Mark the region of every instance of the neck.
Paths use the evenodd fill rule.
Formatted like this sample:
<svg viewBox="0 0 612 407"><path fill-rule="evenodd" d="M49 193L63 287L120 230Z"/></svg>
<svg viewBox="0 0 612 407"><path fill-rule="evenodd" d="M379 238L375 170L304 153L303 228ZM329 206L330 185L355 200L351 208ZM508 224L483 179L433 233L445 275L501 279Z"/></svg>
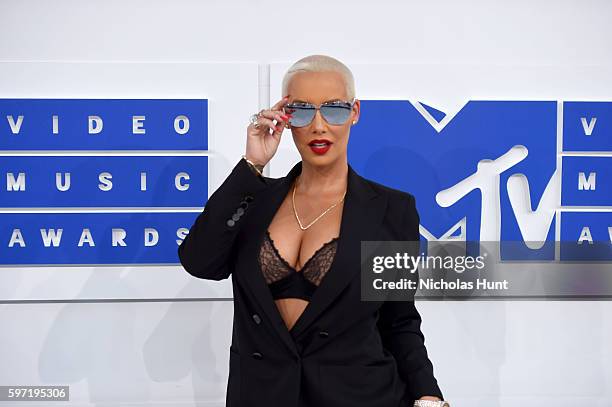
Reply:
<svg viewBox="0 0 612 407"><path fill-rule="evenodd" d="M312 194L319 195L327 193L343 193L347 187L348 163L346 157L339 159L329 165L323 166L314 165L302 160L302 169L297 181L296 191L309 195Z"/></svg>

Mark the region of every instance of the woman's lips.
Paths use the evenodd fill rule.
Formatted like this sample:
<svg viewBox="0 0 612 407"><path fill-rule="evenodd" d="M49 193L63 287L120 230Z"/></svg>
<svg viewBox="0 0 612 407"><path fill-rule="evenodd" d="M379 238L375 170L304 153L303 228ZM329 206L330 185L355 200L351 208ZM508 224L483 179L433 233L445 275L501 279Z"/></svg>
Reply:
<svg viewBox="0 0 612 407"><path fill-rule="evenodd" d="M314 153L320 155L325 154L330 148L332 143L330 141L326 140L314 140L309 143L309 146Z"/></svg>

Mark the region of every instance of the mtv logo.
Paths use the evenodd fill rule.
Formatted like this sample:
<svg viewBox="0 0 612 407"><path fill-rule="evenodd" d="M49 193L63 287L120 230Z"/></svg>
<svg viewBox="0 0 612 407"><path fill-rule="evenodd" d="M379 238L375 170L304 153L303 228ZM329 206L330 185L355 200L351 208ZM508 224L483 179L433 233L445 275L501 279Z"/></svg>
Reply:
<svg viewBox="0 0 612 407"><path fill-rule="evenodd" d="M349 161L365 177L414 194L421 220L420 233L427 240L449 239L487 242L522 241L525 246L525 256L531 259L536 251L539 258L554 258L554 246L545 243L555 241L555 213L561 202L560 173L557 167L557 101L469 101L450 121L445 113L421 103L397 100L362 100L360 124L352 129L349 145Z"/></svg>

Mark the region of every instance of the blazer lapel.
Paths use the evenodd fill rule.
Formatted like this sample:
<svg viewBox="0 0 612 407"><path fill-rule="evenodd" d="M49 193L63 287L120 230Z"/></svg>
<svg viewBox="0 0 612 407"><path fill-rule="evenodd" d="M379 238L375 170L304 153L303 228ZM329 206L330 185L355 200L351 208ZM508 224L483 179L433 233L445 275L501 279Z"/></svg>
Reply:
<svg viewBox="0 0 612 407"><path fill-rule="evenodd" d="M376 193L364 178L357 174L349 164L348 169L347 190L344 201L337 250L330 269L313 295L309 304L289 332L278 310L263 276L257 258L263 237L278 209L289 192L294 180L301 172L302 162L300 161L282 178L273 185L257 199L257 203L251 212L254 222L253 231L256 237L250 241L247 251L248 266L244 270L247 285L273 325L280 338L295 355L299 354L295 339L304 332L343 290L360 270L360 248L362 240L376 240L386 208L386 195Z"/></svg>
<svg viewBox="0 0 612 407"><path fill-rule="evenodd" d="M360 259L361 241L377 240L386 207L386 195L378 194L349 164L348 173L347 190L344 203L337 248L334 259L328 272L315 291L311 300L292 328L290 333L296 339L306 332L307 328L327 309L334 300L360 271L361 263Z"/></svg>
<svg viewBox="0 0 612 407"><path fill-rule="evenodd" d="M293 181L301 171L301 162L298 162L287 175L276 182L252 203L253 207L249 209L253 222L252 231L254 235L247 246L246 251L247 266L241 269L246 280L246 286L250 290L272 324L275 330L283 342L293 354L298 355L297 347L286 326L277 308L268 286L265 281L258 260L259 252L264 234L287 194L289 193Z"/></svg>

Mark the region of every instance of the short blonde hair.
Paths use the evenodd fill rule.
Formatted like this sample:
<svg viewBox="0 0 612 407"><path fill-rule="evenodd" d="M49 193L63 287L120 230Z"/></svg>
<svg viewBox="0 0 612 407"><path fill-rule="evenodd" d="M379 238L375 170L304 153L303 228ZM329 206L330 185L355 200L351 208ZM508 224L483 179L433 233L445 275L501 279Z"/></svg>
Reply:
<svg viewBox="0 0 612 407"><path fill-rule="evenodd" d="M329 56L316 54L305 57L299 60L292 65L284 75L282 83L282 96L287 95L288 87L290 81L295 74L301 72L337 72L341 74L345 83L348 100L352 100L355 96L355 88L353 75L350 69L344 64L338 60Z"/></svg>

